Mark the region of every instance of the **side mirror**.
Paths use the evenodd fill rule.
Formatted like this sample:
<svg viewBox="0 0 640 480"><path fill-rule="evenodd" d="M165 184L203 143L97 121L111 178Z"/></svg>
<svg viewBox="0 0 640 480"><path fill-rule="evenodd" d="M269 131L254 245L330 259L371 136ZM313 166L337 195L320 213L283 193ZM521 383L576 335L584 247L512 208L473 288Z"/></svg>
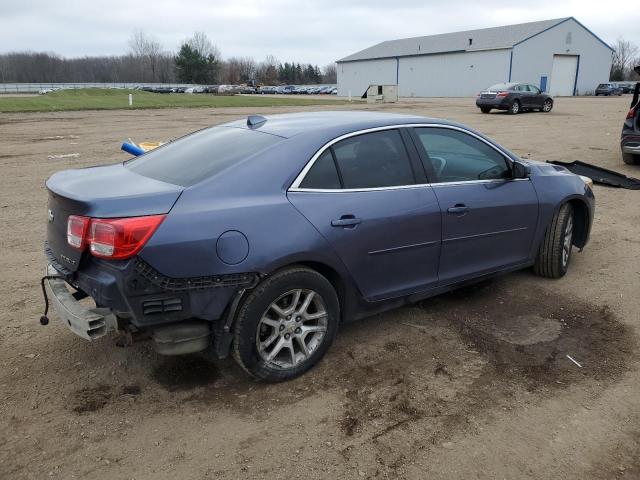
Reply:
<svg viewBox="0 0 640 480"><path fill-rule="evenodd" d="M531 171L529 166L519 162L513 162L512 167L512 179L521 179L529 177Z"/></svg>

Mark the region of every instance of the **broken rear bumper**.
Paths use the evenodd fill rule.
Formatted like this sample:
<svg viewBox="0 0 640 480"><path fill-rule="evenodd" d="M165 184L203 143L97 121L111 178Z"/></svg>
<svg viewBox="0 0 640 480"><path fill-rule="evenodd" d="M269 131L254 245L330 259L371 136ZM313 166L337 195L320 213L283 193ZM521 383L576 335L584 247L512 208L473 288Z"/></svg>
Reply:
<svg viewBox="0 0 640 480"><path fill-rule="evenodd" d="M59 273L52 265L48 265L47 270L47 275L54 278L49 278L47 280L51 295L52 304L58 316L73 333L89 341L95 340L105 335L109 332L116 329L117 323L116 316L107 308L88 308L79 302L67 288L67 283L61 278L56 278Z"/></svg>

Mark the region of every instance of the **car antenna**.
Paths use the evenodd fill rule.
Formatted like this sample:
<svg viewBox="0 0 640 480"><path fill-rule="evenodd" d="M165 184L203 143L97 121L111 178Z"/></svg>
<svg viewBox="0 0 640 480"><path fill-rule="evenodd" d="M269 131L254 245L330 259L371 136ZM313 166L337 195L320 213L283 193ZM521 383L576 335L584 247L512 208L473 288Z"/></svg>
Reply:
<svg viewBox="0 0 640 480"><path fill-rule="evenodd" d="M247 126L250 128L256 128L260 126L266 122L268 120L264 117L259 115L249 115L247 119Z"/></svg>

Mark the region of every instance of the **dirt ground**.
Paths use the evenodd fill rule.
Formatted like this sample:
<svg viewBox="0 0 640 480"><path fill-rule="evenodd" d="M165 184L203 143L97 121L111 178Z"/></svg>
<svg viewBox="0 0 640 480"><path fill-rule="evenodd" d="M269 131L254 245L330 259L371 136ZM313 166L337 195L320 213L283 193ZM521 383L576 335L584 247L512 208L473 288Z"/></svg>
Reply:
<svg viewBox="0 0 640 480"><path fill-rule="evenodd" d="M298 107L247 111L240 109L197 109L2 115L0 119L0 202L2 273L0 288L0 479L82 478L87 479L365 478L386 479L640 479L640 358L637 339L640 327L640 192L595 186L597 209L590 245L574 255L568 276L556 281L537 278L527 270L342 327L335 344L320 365L302 378L285 384L267 385L252 381L231 361L216 361L201 355L177 358L160 357L145 343L122 350L109 337L92 344L76 337L54 318L47 328L37 323L44 306L38 282L45 265L42 250L46 220L45 179L57 170L124 160L118 146L123 139L160 140L253 113L297 111ZM640 177L640 168L621 163L618 140L629 97L616 98L559 98L551 114L480 115L470 99L405 100L392 106L355 106L454 119L475 127L524 157L546 160L583 160ZM345 107L315 106L318 110Z"/></svg>

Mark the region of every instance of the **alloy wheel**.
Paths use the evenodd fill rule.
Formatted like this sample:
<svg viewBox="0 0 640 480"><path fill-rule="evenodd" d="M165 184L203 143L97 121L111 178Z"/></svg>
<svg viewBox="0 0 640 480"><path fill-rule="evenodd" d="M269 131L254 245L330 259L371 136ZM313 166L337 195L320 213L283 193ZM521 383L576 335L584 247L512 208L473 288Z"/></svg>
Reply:
<svg viewBox="0 0 640 480"><path fill-rule="evenodd" d="M295 289L283 294L270 304L263 314L258 324L256 336L256 347L259 355L268 364L279 369L292 369L309 358L319 347L322 343L328 328L328 312L324 301L318 292L307 289Z"/></svg>
<svg viewBox="0 0 640 480"><path fill-rule="evenodd" d="M543 110L544 112L548 112L551 110L552 106L552 104L550 100L546 100L543 105Z"/></svg>

